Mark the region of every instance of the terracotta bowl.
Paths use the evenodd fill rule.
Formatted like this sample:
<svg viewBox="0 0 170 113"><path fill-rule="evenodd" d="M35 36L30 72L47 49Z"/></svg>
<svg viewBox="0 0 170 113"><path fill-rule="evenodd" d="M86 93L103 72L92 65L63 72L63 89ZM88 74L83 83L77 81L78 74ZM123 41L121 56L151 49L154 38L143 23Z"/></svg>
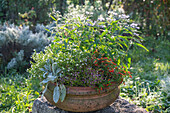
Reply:
<svg viewBox="0 0 170 113"><path fill-rule="evenodd" d="M50 83L49 84L47 90L44 95L49 102L53 105L57 107L66 111L79 112L86 112L99 110L104 108L110 105L116 100L119 95L120 91L118 84L113 84L107 88L105 88L102 90L100 92L93 88L89 87L67 87L67 92L65 100L62 102L58 101L58 103L55 103L53 100L53 90L55 86L54 84Z"/></svg>

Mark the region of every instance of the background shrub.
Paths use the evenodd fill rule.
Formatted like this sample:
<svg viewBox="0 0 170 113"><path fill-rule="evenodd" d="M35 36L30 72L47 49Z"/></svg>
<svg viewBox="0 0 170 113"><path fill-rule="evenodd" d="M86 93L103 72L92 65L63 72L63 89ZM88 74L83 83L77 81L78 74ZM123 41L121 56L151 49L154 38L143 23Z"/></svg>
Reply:
<svg viewBox="0 0 170 113"><path fill-rule="evenodd" d="M112 10L119 6L120 7L124 9L126 14L129 15L131 19L136 20L139 24L140 22L140 29L145 33L148 35L160 36L164 36L168 37L170 33L168 31L169 20L168 16L169 14L169 10L168 6L170 2L167 0L100 0L102 1L96 0L28 0L30 1L24 0L0 0L0 5L1 3L0 10L0 15L1 21L9 21L20 24L28 20L30 21L34 24L35 23L42 23L46 24L50 22L50 20L48 14L55 10L56 10L60 11L63 16L67 10L67 8L69 12L70 8L67 7L71 4L74 4L74 7L78 6L76 5L86 6L88 1L88 3L92 6L94 7L94 11L97 16L98 12L102 10L105 14L106 13L110 10ZM36 17L30 19L26 18L20 18L19 14L22 14L29 15L30 18L29 12L33 9L35 12ZM97 3L99 6L99 1L101 7L99 8L96 7ZM128 8L131 7L133 8Z"/></svg>
<svg viewBox="0 0 170 113"><path fill-rule="evenodd" d="M44 31L40 31L39 29L35 30L39 33L32 33L32 31L30 31L28 26L19 27L12 25L8 26L4 24L4 26L1 26L0 37L0 46L1 68L4 68L6 65L8 69L14 68L19 69L19 68L23 69L29 66L30 57L34 49L38 52L43 50L45 46L47 46L50 42L51 41L47 38L47 34L44 33ZM39 28L41 27L36 27Z"/></svg>
<svg viewBox="0 0 170 113"><path fill-rule="evenodd" d="M126 13L130 15L132 19L138 21L140 24L140 29L148 35L159 36L164 36L168 37L170 34L168 32L169 19L169 10L168 6L170 2L167 0L121 0L123 5L123 7L126 12ZM132 8L129 8L130 7Z"/></svg>
<svg viewBox="0 0 170 113"><path fill-rule="evenodd" d="M8 20L12 22L13 23L20 24L21 22L21 20L19 14L24 14L25 12L26 16L30 10L33 9L35 10L35 13L37 16L31 20L29 20L35 23L42 23L46 24L48 23L50 19L49 18L48 13L50 13L53 9L58 10L63 14L65 10L66 6L66 0L28 0L0 0L0 5L1 3L0 10L0 15L1 21L6 21Z"/></svg>

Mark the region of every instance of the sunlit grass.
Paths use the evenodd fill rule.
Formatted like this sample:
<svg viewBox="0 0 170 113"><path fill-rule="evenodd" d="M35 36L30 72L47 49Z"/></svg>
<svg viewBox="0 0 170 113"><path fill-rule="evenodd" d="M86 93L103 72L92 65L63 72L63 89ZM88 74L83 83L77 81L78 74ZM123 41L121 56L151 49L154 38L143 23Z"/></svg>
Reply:
<svg viewBox="0 0 170 113"><path fill-rule="evenodd" d="M36 87L40 86L39 85L35 86L36 82L30 78L29 78L25 75L17 75L19 74L13 75L8 74L4 76L2 75L1 74L0 85L0 112L4 113L9 112L31 112L31 108L33 104L33 102L39 95L40 94L36 91Z"/></svg>
<svg viewBox="0 0 170 113"><path fill-rule="evenodd" d="M143 50L136 50L138 51L131 50L132 60L133 61L131 66L132 66L131 70L133 73L133 78L131 79L126 80L126 85L122 85L122 90L121 95L122 97L127 99L128 101L144 108L146 108L147 111L151 111L160 113L165 112L170 112L170 106L169 108L170 98L170 76L170 70L169 57L166 56L170 53L167 52L169 51L168 44L170 47L170 43L166 40L167 41L157 42L151 43L147 45L148 41L146 44L146 47L151 48L150 52L146 52ZM154 51L152 50L154 47Z"/></svg>

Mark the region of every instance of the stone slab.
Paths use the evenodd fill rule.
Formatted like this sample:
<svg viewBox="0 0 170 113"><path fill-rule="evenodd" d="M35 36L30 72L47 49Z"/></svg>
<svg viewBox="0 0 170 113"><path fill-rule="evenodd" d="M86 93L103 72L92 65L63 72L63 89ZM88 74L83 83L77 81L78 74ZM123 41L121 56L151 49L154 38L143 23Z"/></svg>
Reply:
<svg viewBox="0 0 170 113"><path fill-rule="evenodd" d="M132 104L131 104L126 100L119 97L118 98L111 106L110 104L110 106L100 110L91 112L83 112L86 113L150 113L145 110L145 109L137 107L136 105ZM34 101L32 109L32 113L75 113L73 112L65 111L56 107L52 105L47 101L45 97L41 98L38 98Z"/></svg>

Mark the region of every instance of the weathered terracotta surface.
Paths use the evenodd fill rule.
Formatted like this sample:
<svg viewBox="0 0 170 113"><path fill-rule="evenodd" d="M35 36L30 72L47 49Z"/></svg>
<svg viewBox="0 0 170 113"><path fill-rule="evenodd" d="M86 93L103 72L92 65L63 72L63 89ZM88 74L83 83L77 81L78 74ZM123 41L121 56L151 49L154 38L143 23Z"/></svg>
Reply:
<svg viewBox="0 0 170 113"><path fill-rule="evenodd" d="M118 86L119 85L114 84L108 88L106 90L106 88L101 91L100 92L93 88L89 87L68 87L67 90L67 94L65 100L62 102L54 103L53 98L53 90L55 86L55 85L50 83L48 86L48 88L44 95L49 102L55 106L59 108L67 111L78 112L85 112L94 111L105 108L106 107L113 103L117 98L119 96L120 90Z"/></svg>

